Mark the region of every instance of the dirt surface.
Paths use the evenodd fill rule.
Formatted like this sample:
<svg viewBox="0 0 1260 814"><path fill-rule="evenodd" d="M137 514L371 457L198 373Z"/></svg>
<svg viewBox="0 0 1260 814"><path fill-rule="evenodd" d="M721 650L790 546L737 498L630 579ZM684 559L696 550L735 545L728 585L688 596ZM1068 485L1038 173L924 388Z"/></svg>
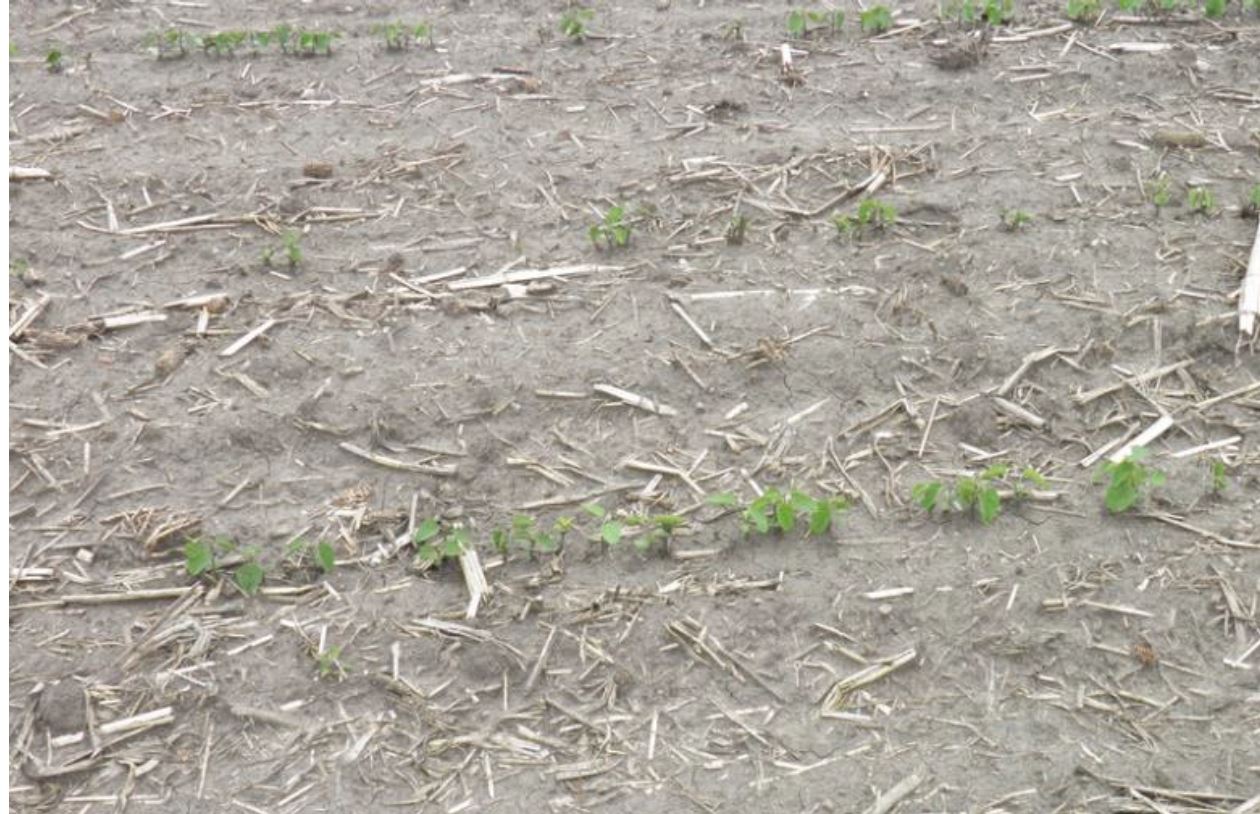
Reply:
<svg viewBox="0 0 1260 814"><path fill-rule="evenodd" d="M10 163L53 176L10 185L10 802L14 811L361 812L427 811L1254 812L1260 783L1260 355L1237 335L1236 298L1256 228L1239 210L1260 175L1260 16L1233 3L1217 23L1195 14L1071 27L1058 6L1022 4L986 47L928 6L900 8L893 32L868 38L853 6L843 32L794 40L790 73L781 64L786 6L688 2L597 4L585 42L565 41L558 4L457 2L450 6L216 3L11 4ZM158 30L269 29L281 22L340 32L329 58L250 52L159 60L141 41ZM1049 479L987 526L965 512L931 518L910 499L914 484L973 474L1000 460ZM703 500L727 492L746 503L768 487L847 497L852 508L827 535L743 533L739 514ZM1146 445L1168 481L1123 516L1106 513L1095 464L1166 415L1172 426ZM417 566L407 532L431 517L469 531L491 589L472 620L460 565ZM668 549L601 548L589 501L620 517L682 515ZM495 549L490 539L517 516L578 519L561 554ZM831 221L872 197L895 208L895 223L842 235ZM396 19L431 22L434 41L391 54L374 27ZM597 250L587 232L613 206L623 206L629 245ZM220 541L214 569L193 578L184 559L187 540ZM292 540L329 542L338 565L327 575ZM260 592L246 596L233 581L251 557L266 571ZM1210 213L1191 211L1190 187L1212 191ZM618 387L646 401L628 405L595 386ZM1141 42L1170 48L1129 54L1110 46ZM62 72L45 70L52 45L64 52Z"/></svg>

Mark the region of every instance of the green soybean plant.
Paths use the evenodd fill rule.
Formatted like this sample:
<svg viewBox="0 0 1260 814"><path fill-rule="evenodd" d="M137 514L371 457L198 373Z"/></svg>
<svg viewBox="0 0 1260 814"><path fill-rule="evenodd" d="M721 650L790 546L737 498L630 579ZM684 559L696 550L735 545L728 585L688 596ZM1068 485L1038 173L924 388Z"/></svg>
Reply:
<svg viewBox="0 0 1260 814"><path fill-rule="evenodd" d="M1187 197L1187 202L1191 210L1198 213L1206 215L1210 215L1214 210L1216 205L1215 198L1211 190L1205 187L1193 187L1188 190Z"/></svg>
<svg viewBox="0 0 1260 814"><path fill-rule="evenodd" d="M574 528L574 519L569 516L558 517L549 530L541 529L533 517L526 515L518 515L513 518L511 525L508 529L497 529L491 533L491 541L494 548L505 555L514 546L527 551L530 555L554 553L562 548L566 537Z"/></svg>
<svg viewBox="0 0 1260 814"><path fill-rule="evenodd" d="M820 536L830 532L849 506L848 501L841 496L814 498L800 490L792 489L785 493L776 488L769 488L740 511L741 525L746 535L753 532L760 534L789 534L803 521L808 536ZM739 508L739 500L732 493L720 493L710 496L708 502L712 505L727 508Z"/></svg>
<svg viewBox="0 0 1260 814"><path fill-rule="evenodd" d="M886 5L876 5L860 13L860 24L863 32L869 34L879 34L889 30L893 22L891 12Z"/></svg>
<svg viewBox="0 0 1260 814"><path fill-rule="evenodd" d="M471 546L471 537L469 532L464 526L445 526L438 518L427 518L418 525L413 533L413 541L416 550L415 563L420 568L431 568L440 566L443 561L456 558Z"/></svg>
<svg viewBox="0 0 1260 814"><path fill-rule="evenodd" d="M1209 465L1210 489L1212 495L1218 497L1224 493L1229 485L1229 477L1227 464L1222 459L1213 459Z"/></svg>
<svg viewBox="0 0 1260 814"><path fill-rule="evenodd" d="M430 25L424 22L412 24L407 24L397 21L374 28L374 32L383 36L385 46L387 51L396 52L402 51L419 42L426 39L432 45L432 31Z"/></svg>
<svg viewBox="0 0 1260 814"><path fill-rule="evenodd" d="M1131 509L1141 501L1151 489L1163 485L1166 479L1164 473L1142 463L1148 456L1148 451L1144 448L1139 447L1132 450L1124 460L1117 462L1108 461L1102 464L1094 477L1095 483L1106 479L1107 483L1104 494L1104 503L1109 513L1116 514L1123 513Z"/></svg>
<svg viewBox="0 0 1260 814"><path fill-rule="evenodd" d="M834 36L842 31L845 18L844 12L838 9L820 10L792 9L786 19L786 27L788 34L794 38L801 39L819 31L825 31Z"/></svg>
<svg viewBox="0 0 1260 814"><path fill-rule="evenodd" d="M584 512L599 522L599 529L594 539L605 547L610 548L619 545L624 535L626 524L611 516L607 509L599 503L591 502L581 507Z"/></svg>
<svg viewBox="0 0 1260 814"><path fill-rule="evenodd" d="M992 523L1002 512L1002 489L1009 489L1017 500L1023 498L1031 487L1040 487L1046 484L1045 478L1036 470L1026 466L1015 478L1010 464L1000 463L989 466L976 475L958 477L951 485L938 480L917 483L912 488L911 499L927 512L953 512L971 514L984 525Z"/></svg>
<svg viewBox="0 0 1260 814"><path fill-rule="evenodd" d="M626 526L641 529L640 533L632 535L631 542L642 553L658 547L663 551L668 551L675 532L686 524L686 519L678 515L665 514L663 515L631 515L626 518Z"/></svg>
<svg viewBox="0 0 1260 814"><path fill-rule="evenodd" d="M1240 213L1245 217L1253 217L1260 216L1260 183L1256 183L1250 190L1245 199Z"/></svg>
<svg viewBox="0 0 1260 814"><path fill-rule="evenodd" d="M1101 13L1100 0L1067 0L1066 14L1069 19L1076 22L1091 22L1097 19Z"/></svg>
<svg viewBox="0 0 1260 814"><path fill-rule="evenodd" d="M333 32L317 30L301 30L296 34L297 52L300 56L310 57L319 56L331 56L333 40L339 35Z"/></svg>
<svg viewBox="0 0 1260 814"><path fill-rule="evenodd" d="M1152 186L1151 199L1157 209L1161 209L1170 205L1172 199L1171 186L1171 182L1167 175L1161 174L1155 181Z"/></svg>
<svg viewBox="0 0 1260 814"><path fill-rule="evenodd" d="M1031 223L1033 219L1032 215L1022 210L1007 210L1003 212L1001 218L1003 228L1007 231L1019 231L1025 226Z"/></svg>
<svg viewBox="0 0 1260 814"><path fill-rule="evenodd" d="M982 19L991 26L999 26L1013 19L1015 10L1014 0L986 0L982 12Z"/></svg>
<svg viewBox="0 0 1260 814"><path fill-rule="evenodd" d="M325 575L329 574L334 570L336 563L336 553L333 544L326 540L311 541L301 537L296 537L287 544L287 560L291 565L299 567L304 566L308 557Z"/></svg>
<svg viewBox="0 0 1260 814"><path fill-rule="evenodd" d="M618 205L610 208L603 216L602 220L588 229L588 236L593 245L598 249L602 246L604 249L623 248L628 245L632 231L630 226L625 220L625 211L623 206Z"/></svg>
<svg viewBox="0 0 1260 814"><path fill-rule="evenodd" d="M145 46L154 49L158 60L172 60L181 59L187 56L189 44L193 42L192 37L180 29L169 29L161 32L153 32L145 36Z"/></svg>
<svg viewBox="0 0 1260 814"><path fill-rule="evenodd" d="M559 30L573 42L581 42L585 40L588 34L587 25L594 17L594 11L586 8L577 7L566 10L563 14L559 24Z"/></svg>
<svg viewBox="0 0 1260 814"><path fill-rule="evenodd" d="M892 205L875 199L867 198L860 203L855 213L851 214L841 214L834 217L832 221L838 232L843 236L852 236L871 230L882 230L896 222L897 215L896 210Z"/></svg>
<svg viewBox="0 0 1260 814"><path fill-rule="evenodd" d="M184 547L185 569L190 576L207 576L221 572L223 568L220 564L220 559L234 553L239 553L245 557L245 561L238 564L232 572L232 581L244 594L253 595L258 591L265 577L265 572L258 560L258 551L252 548L239 549L233 541L225 537L218 537L207 540L195 537L187 540Z"/></svg>

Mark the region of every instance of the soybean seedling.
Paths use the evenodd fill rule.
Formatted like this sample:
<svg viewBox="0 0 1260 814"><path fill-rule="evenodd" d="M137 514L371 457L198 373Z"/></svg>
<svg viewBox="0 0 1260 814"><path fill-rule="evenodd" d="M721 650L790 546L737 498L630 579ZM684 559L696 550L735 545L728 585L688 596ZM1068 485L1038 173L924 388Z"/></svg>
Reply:
<svg viewBox="0 0 1260 814"><path fill-rule="evenodd" d="M302 262L303 256L301 251L299 233L290 230L283 235L282 240L285 255L291 268L295 268Z"/></svg>
<svg viewBox="0 0 1260 814"><path fill-rule="evenodd" d="M938 10L938 15L942 18L954 18L963 26L971 26L976 22L977 14L975 0L950 0L948 6Z"/></svg>
<svg viewBox="0 0 1260 814"><path fill-rule="evenodd" d="M607 509L600 504L592 502L585 504L581 507L583 511L600 522L600 528L595 540L604 546L609 548L617 546L622 540L626 525L610 516Z"/></svg>
<svg viewBox="0 0 1260 814"><path fill-rule="evenodd" d="M776 488L769 488L741 511L741 523L746 534L754 531L760 534L768 534L773 531L782 534L790 533L802 518L806 519L808 536L819 536L830 532L840 517L848 508L848 501L840 496L816 499L798 490L790 490L786 495ZM709 501L712 505L734 507L738 505L736 498L728 493L710 496Z"/></svg>
<svg viewBox="0 0 1260 814"><path fill-rule="evenodd" d="M1223 16L1225 12L1227 4L1227 0L1205 0L1204 11L1204 15L1209 19L1217 19Z"/></svg>
<svg viewBox="0 0 1260 814"><path fill-rule="evenodd" d="M269 33L269 39L280 47L282 53L287 53L294 34L293 30L289 25L281 23L274 27Z"/></svg>
<svg viewBox="0 0 1260 814"><path fill-rule="evenodd" d="M415 565L422 568L439 567L444 560L457 558L472 544L468 530L461 526L444 529L442 524L437 518L429 518L422 521L413 534L413 542L416 548Z"/></svg>
<svg viewBox="0 0 1260 814"><path fill-rule="evenodd" d="M786 27L790 36L799 39L804 38L818 31L826 31L833 36L839 34L842 29L845 18L844 11L837 9L820 11L799 9L793 9L787 16Z"/></svg>
<svg viewBox="0 0 1260 814"><path fill-rule="evenodd" d="M1067 0L1066 15L1070 20L1077 22L1091 22L1098 18L1101 12L1100 0Z"/></svg>
<svg viewBox="0 0 1260 814"><path fill-rule="evenodd" d="M883 33L892 27L892 16L889 8L881 4L873 6L869 9L862 11L860 15L860 22L863 32L872 35Z"/></svg>
<svg viewBox="0 0 1260 814"><path fill-rule="evenodd" d="M1138 447L1133 449L1125 459L1119 462L1108 461L1101 465L1094 479L1095 483L1105 478L1108 482L1104 493L1105 505L1109 513L1118 514L1130 510L1141 500L1150 489L1163 485L1165 478L1163 473L1141 463L1149 454L1145 448Z"/></svg>
<svg viewBox="0 0 1260 814"><path fill-rule="evenodd" d="M397 52L402 51L422 40L428 40L432 45L432 34L430 26L426 23L406 24L398 21L374 28L375 33L383 35L386 51Z"/></svg>
<svg viewBox="0 0 1260 814"><path fill-rule="evenodd" d="M1243 217L1255 217L1260 216L1260 183L1256 183L1250 190L1241 209L1241 213Z"/></svg>
<svg viewBox="0 0 1260 814"><path fill-rule="evenodd" d="M638 527L644 530L640 533L632 536L631 540L636 549L643 553L658 547L664 552L668 552L675 532L687 523L684 517L668 514L666 515L631 515L626 518L626 525L630 527Z"/></svg>
<svg viewBox="0 0 1260 814"><path fill-rule="evenodd" d="M1033 218L1029 213L1021 210L1007 210L1002 213L1002 226L1007 231L1018 231L1028 224L1032 222Z"/></svg>
<svg viewBox="0 0 1260 814"><path fill-rule="evenodd" d="M334 570L336 564L335 559L336 555L334 546L327 540L309 541L302 537L296 537L288 543L287 559L292 565L301 566L308 555L326 576Z"/></svg>
<svg viewBox="0 0 1260 814"><path fill-rule="evenodd" d="M939 481L920 482L912 488L912 499L930 514L938 511L945 512L972 513L984 526L992 523L1002 511L1002 489L1009 487L1016 500L1024 498L1031 486L1044 486L1046 482L1044 477L1032 467L1026 467L1012 483L1011 468L1008 464L994 464L976 475L959 477L951 486Z"/></svg>
<svg viewBox="0 0 1260 814"><path fill-rule="evenodd" d="M748 223L748 217L741 215L737 215L731 219L727 226L725 234L725 240L728 245L744 245Z"/></svg>
<svg viewBox="0 0 1260 814"><path fill-rule="evenodd" d="M208 54L212 52L218 57L233 56L237 48L249 41L249 35L243 31L222 31L203 35L200 42L204 52Z"/></svg>
<svg viewBox="0 0 1260 814"><path fill-rule="evenodd" d="M314 654L317 670L320 678L326 678L336 673L340 679L346 677L346 671L340 660L342 653L342 647L338 645L328 645Z"/></svg>
<svg viewBox="0 0 1260 814"><path fill-rule="evenodd" d="M999 26L1012 19L1014 15L1014 0L986 0L982 13L982 18L991 26Z"/></svg>
<svg viewBox="0 0 1260 814"><path fill-rule="evenodd" d="M601 222L591 226L588 231L589 238L597 250L601 247L601 240L604 249L623 248L628 244L631 234L631 228L625 221L624 207L619 205L611 208L604 214Z"/></svg>
<svg viewBox="0 0 1260 814"><path fill-rule="evenodd" d="M1198 213L1206 215L1210 215L1215 208L1215 199L1211 190L1205 187L1193 187L1188 190L1187 199L1188 204L1191 210Z"/></svg>
<svg viewBox="0 0 1260 814"><path fill-rule="evenodd" d="M1158 210L1168 206L1171 202L1171 183L1167 175L1161 175L1156 180L1152 186L1151 200Z"/></svg>
<svg viewBox="0 0 1260 814"><path fill-rule="evenodd" d="M1211 491L1212 495L1217 497L1221 496L1229 485L1228 472L1227 466L1223 460L1219 459L1213 459L1209 465L1209 472L1211 483Z"/></svg>
<svg viewBox="0 0 1260 814"><path fill-rule="evenodd" d="M594 12L588 8L575 7L565 11L561 18L558 29L573 42L581 42L585 40L588 34L587 25L594 17Z"/></svg>
<svg viewBox="0 0 1260 814"><path fill-rule="evenodd" d="M882 230L896 222L896 210L892 205L875 199L868 198L862 201L853 215L838 215L833 218L833 222L841 236L849 236L871 229Z"/></svg>
<svg viewBox="0 0 1260 814"><path fill-rule="evenodd" d="M158 60L170 60L181 59L187 56L187 47L190 41L189 35L179 29L169 29L165 31L152 33L146 36L145 41L146 45L155 49Z"/></svg>
<svg viewBox="0 0 1260 814"><path fill-rule="evenodd" d="M334 32L301 30L297 33L296 38L298 49L297 53L302 56L311 57L320 55L331 56L331 48L333 40L337 36Z"/></svg>
<svg viewBox="0 0 1260 814"><path fill-rule="evenodd" d="M53 48L47 52L45 59L46 68L49 73L58 74L62 73L65 68L65 61L63 53L59 49Z"/></svg>
<svg viewBox="0 0 1260 814"><path fill-rule="evenodd" d="M300 244L300 235L294 231L284 232L280 248L288 262L289 268L294 269L302 263L303 256ZM265 267L271 267L277 250L276 246L267 246L262 249L262 261Z"/></svg>
<svg viewBox="0 0 1260 814"><path fill-rule="evenodd" d="M545 531L538 527L533 517L526 515L518 515L513 518L511 526L508 530L498 529L493 532L491 537L494 548L504 554L514 545L527 551L532 557L539 553L554 553L562 548L566 536L574 527L573 517L561 516L556 519L550 531Z"/></svg>
<svg viewBox="0 0 1260 814"><path fill-rule="evenodd" d="M227 537L218 537L211 540L204 540L195 537L187 540L184 547L185 569L188 574L194 577L219 573L222 569L219 559L236 551L236 545ZM242 552L246 557L245 561L237 565L232 574L233 583L245 594L252 595L258 591L265 577L265 572L258 560L256 550L246 549Z"/></svg>
<svg viewBox="0 0 1260 814"><path fill-rule="evenodd" d="M1144 0L1116 0L1116 5L1120 10L1129 13L1137 12L1143 4Z"/></svg>

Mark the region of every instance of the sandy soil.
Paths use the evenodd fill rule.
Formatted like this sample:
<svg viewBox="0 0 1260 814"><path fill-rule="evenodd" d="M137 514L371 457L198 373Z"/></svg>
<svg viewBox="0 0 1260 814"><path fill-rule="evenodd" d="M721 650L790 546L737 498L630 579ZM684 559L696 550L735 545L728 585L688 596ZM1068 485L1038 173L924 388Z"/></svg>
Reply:
<svg viewBox="0 0 1260 814"><path fill-rule="evenodd" d="M929 5L899 7L893 32L866 37L854 5L842 30L792 40L792 71L782 70L786 6L707 2L597 4L582 43L559 34L560 3L11 3L10 165L48 170L52 179L10 183L10 803L14 811L1240 812L1260 811L1260 355L1237 334L1236 297L1257 226L1242 205L1260 175L1260 15L1232 3L1218 22L1194 12L1071 26L1058 5L1020 5L987 45ZM164 30L269 29L280 23L339 33L329 57L250 49L159 60L144 36ZM930 516L911 498L916 483L953 483L1000 461L1047 478L988 525L966 511ZM745 505L770 487L845 498L852 507L826 535L745 533L740 514L705 501L728 492ZM1166 415L1145 463L1168 477L1130 512L1108 514L1096 465ZM431 517L467 533L491 589L472 620L459 564L418 565L411 533ZM576 523L560 553L492 545L514 517ZM394 20L431 23L434 41L391 53L376 28ZM869 198L893 207L896 222L841 233L832 222ZM618 205L631 232L626 247L594 247L587 231ZM644 554L636 518L678 515L683 527ZM625 526L626 540L606 551L591 501ZM188 541L218 548L207 573L188 574ZM239 588L251 562L266 574L258 592ZM1190 207L1191 188L1211 191L1207 213ZM323 574L318 542L338 563Z"/></svg>

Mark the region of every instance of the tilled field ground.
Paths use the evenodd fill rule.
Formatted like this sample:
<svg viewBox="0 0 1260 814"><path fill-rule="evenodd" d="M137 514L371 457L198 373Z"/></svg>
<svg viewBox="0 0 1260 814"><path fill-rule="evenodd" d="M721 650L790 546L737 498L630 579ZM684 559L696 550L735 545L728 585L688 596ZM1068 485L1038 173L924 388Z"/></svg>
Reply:
<svg viewBox="0 0 1260 814"><path fill-rule="evenodd" d="M928 6L900 8L891 33L866 37L853 6L843 30L790 40L791 70L783 69L786 6L704 2L597 4L583 43L560 35L558 3L171 3L10 4L10 164L52 175L10 185L10 803L14 811L361 812L425 811L1254 812L1260 804L1260 355L1238 332L1236 298L1257 226L1241 210L1260 177L1260 16L1233 3L1218 22L1194 12L1070 25L1059 7L1023 4L987 45ZM330 56L304 57L270 48L162 59L141 44L152 31L270 30L279 23L338 32ZM988 525L965 512L929 517L910 497L916 483L955 484L999 461L1047 478ZM744 505L773 488L846 498L852 507L827 534L761 534L706 498L730 492ZM1137 439L1168 480L1126 514L1108 514L1095 470ZM489 590L469 619L469 578L454 559L425 569L410 540L433 520L477 550ZM545 529L575 518L561 553L492 544L518 515ZM431 23L434 39L393 54L375 28L394 20ZM587 231L616 206L630 231L626 247L596 248ZM893 207L895 222L836 229L867 198ZM605 551L588 504L597 502L626 539ZM647 552L637 517L682 520ZM189 539L215 550L204 574L189 576Z"/></svg>

